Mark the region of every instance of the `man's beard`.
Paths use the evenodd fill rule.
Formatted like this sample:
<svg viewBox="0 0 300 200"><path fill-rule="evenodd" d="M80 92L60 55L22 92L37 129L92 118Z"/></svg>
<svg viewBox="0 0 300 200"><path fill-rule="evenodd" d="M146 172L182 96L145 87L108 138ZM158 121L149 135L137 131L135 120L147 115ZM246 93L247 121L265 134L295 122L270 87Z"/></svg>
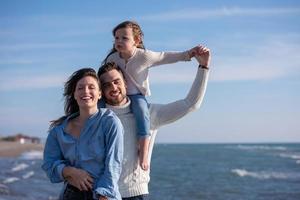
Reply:
<svg viewBox="0 0 300 200"><path fill-rule="evenodd" d="M122 103L121 102L125 101L123 100L126 99L126 95L121 94L121 97L119 98L108 99L105 97L103 97L106 103L113 106L118 106Z"/></svg>

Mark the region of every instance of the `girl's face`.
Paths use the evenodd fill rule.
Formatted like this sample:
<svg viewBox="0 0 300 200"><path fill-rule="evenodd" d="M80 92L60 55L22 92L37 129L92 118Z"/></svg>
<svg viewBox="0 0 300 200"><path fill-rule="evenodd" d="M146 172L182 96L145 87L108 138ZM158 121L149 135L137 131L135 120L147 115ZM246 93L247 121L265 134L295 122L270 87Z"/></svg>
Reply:
<svg viewBox="0 0 300 200"><path fill-rule="evenodd" d="M115 48L119 53L128 54L132 54L134 51L138 43L138 41L137 37L134 37L132 28L128 27L124 28L122 28L118 29L115 33L115 41L114 46L115 44Z"/></svg>
<svg viewBox="0 0 300 200"><path fill-rule="evenodd" d="M85 76L77 82L76 89L75 87L74 97L80 109L91 108L97 108L97 103L101 96L101 94L99 86L97 81L94 77L90 76Z"/></svg>

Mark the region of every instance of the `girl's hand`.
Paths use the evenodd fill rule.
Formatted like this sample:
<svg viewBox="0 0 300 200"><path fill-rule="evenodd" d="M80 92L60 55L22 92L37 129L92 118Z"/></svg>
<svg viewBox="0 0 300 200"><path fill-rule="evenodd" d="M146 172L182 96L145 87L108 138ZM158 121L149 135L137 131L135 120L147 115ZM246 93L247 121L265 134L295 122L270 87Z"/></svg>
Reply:
<svg viewBox="0 0 300 200"><path fill-rule="evenodd" d="M93 182L93 178L85 171L84 170L73 167L65 167L63 170L63 176L65 177L69 184L73 185L81 191L88 191L92 189Z"/></svg>
<svg viewBox="0 0 300 200"><path fill-rule="evenodd" d="M199 46L197 46L193 48L188 51L189 57L191 58L198 54Z"/></svg>

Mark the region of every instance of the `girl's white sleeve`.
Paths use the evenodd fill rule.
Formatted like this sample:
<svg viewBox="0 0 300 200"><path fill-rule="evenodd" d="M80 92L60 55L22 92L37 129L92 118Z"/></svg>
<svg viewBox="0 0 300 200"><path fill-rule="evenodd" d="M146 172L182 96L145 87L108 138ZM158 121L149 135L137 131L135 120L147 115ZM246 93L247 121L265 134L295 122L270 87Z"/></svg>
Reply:
<svg viewBox="0 0 300 200"><path fill-rule="evenodd" d="M181 61L190 61L191 59L188 53L188 51L180 52L156 52L149 50L145 50L145 56L150 63L150 67L155 66L174 63Z"/></svg>

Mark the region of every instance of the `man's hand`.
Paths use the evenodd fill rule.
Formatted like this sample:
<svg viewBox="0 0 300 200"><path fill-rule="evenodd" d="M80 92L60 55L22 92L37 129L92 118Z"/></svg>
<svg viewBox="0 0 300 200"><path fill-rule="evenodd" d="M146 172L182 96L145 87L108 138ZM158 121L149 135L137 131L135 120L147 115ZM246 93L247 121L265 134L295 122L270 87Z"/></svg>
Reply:
<svg viewBox="0 0 300 200"><path fill-rule="evenodd" d="M84 170L72 167L65 167L63 170L63 175L69 184L73 185L81 191L87 191L92 189L93 182L93 178L85 171Z"/></svg>
<svg viewBox="0 0 300 200"><path fill-rule="evenodd" d="M207 47L199 45L197 51L197 55L196 53L195 57L197 60L199 64L200 65L204 66L208 68L210 63L210 57L211 59L210 53L210 49L207 48Z"/></svg>

